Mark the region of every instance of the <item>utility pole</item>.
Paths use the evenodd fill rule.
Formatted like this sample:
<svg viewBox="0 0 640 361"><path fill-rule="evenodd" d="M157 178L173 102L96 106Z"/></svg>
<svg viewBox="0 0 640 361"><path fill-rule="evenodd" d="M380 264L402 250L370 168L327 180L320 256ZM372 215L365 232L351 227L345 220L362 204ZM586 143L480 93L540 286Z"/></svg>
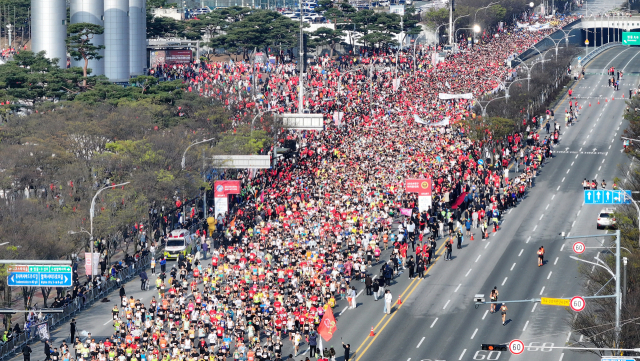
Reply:
<svg viewBox="0 0 640 361"><path fill-rule="evenodd" d="M449 45L452 45L453 43L453 18L454 4L454 0L450 0L449 29Z"/></svg>
<svg viewBox="0 0 640 361"><path fill-rule="evenodd" d="M206 183L207 183L206 177L205 158L205 148L203 148L202 153L202 162L203 180L204 184L205 182L203 193L203 212L204 218L206 221L207 217L207 196L206 198L207 192L207 187Z"/></svg>
<svg viewBox="0 0 640 361"><path fill-rule="evenodd" d="M300 45L299 44L300 49L299 52L300 56L299 61L300 65L299 90L299 96L298 113L301 114L303 113L304 105L303 101L304 93L304 83L303 79L304 75L304 58L303 35L303 11L302 0L299 0L300 12L300 20L299 24L300 28L299 33L300 31L300 41L299 39Z"/></svg>

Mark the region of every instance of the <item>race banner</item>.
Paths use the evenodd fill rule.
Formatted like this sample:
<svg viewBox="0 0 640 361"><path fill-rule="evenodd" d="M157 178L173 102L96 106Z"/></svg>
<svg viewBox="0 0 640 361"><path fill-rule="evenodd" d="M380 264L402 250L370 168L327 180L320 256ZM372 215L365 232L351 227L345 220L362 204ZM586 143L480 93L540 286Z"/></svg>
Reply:
<svg viewBox="0 0 640 361"><path fill-rule="evenodd" d="M473 99L473 93L455 94L439 93L439 99L445 100L454 99Z"/></svg>
<svg viewBox="0 0 640 361"><path fill-rule="evenodd" d="M419 196L432 196L432 183L431 179L407 179L406 184L405 191L409 193L418 193Z"/></svg>
<svg viewBox="0 0 640 361"><path fill-rule="evenodd" d="M40 337L41 341L48 341L50 338L50 334L48 324L45 322L35 325L37 335Z"/></svg>
<svg viewBox="0 0 640 361"><path fill-rule="evenodd" d="M410 208L400 208L400 213L405 216L411 217L412 213L412 209Z"/></svg>
<svg viewBox="0 0 640 361"><path fill-rule="evenodd" d="M240 180L233 180L231 181L215 181L214 186L214 198L224 198L231 194L240 194Z"/></svg>

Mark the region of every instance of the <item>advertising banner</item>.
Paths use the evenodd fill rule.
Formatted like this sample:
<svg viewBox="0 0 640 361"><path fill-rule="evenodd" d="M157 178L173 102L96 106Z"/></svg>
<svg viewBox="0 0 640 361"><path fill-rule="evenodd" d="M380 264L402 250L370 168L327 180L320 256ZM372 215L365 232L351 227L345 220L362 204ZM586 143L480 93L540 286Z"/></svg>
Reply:
<svg viewBox="0 0 640 361"><path fill-rule="evenodd" d="M432 183L431 179L406 179L406 186L405 191L409 193L417 193L421 196L432 196Z"/></svg>
<svg viewBox="0 0 640 361"><path fill-rule="evenodd" d="M228 199L227 197L219 198L215 197L217 198L214 198L214 205L215 213L216 217L220 214L224 215L228 210Z"/></svg>
<svg viewBox="0 0 640 361"><path fill-rule="evenodd" d="M95 275L99 275L99 271L98 269L100 254L95 252L93 254L93 260L90 252L85 252L85 268L86 274L87 276L91 275L91 267L93 267L93 274Z"/></svg>
<svg viewBox="0 0 640 361"><path fill-rule="evenodd" d="M215 181L214 186L214 198L226 198L227 195L234 194L240 194L240 180L233 180L231 181Z"/></svg>
<svg viewBox="0 0 640 361"><path fill-rule="evenodd" d="M193 54L191 50L187 49L163 49L159 50L150 51L150 66L153 68L159 65L187 64L191 63Z"/></svg>

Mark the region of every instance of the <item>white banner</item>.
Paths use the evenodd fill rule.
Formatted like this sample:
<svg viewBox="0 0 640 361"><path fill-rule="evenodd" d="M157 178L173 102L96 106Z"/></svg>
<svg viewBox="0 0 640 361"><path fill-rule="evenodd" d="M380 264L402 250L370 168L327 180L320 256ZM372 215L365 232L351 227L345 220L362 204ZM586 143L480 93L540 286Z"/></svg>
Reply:
<svg viewBox="0 0 640 361"><path fill-rule="evenodd" d="M459 94L455 94L439 93L439 99L447 100L450 99L473 99L473 94L471 93Z"/></svg>
<svg viewBox="0 0 640 361"><path fill-rule="evenodd" d="M425 125L429 125L430 124L422 120L419 116L414 114L413 116L415 121L416 121L416 123Z"/></svg>
<svg viewBox="0 0 640 361"><path fill-rule="evenodd" d="M432 201L431 196L418 196L418 206L419 210L421 213L426 211L431 207Z"/></svg>
<svg viewBox="0 0 640 361"><path fill-rule="evenodd" d="M85 252L85 268L86 274L87 276L91 275L91 270L93 266L93 274L95 275L99 275L98 266L99 265L100 253L93 252L93 260L91 256L90 258L91 253L89 252Z"/></svg>
<svg viewBox="0 0 640 361"><path fill-rule="evenodd" d="M224 215L228 210L228 196L224 196L226 197L214 198L214 205L215 215L216 217L220 214Z"/></svg>
<svg viewBox="0 0 640 361"><path fill-rule="evenodd" d="M46 341L50 339L50 335L48 326L49 325L45 322L35 325L36 331L41 340L42 341Z"/></svg>
<svg viewBox="0 0 640 361"><path fill-rule="evenodd" d="M333 113L333 119L335 123L336 126L341 126L344 115L344 112L339 112L337 111Z"/></svg>
<svg viewBox="0 0 640 361"><path fill-rule="evenodd" d="M450 123L450 117L446 117L446 118L440 121L435 123L431 123L430 126L448 126Z"/></svg>

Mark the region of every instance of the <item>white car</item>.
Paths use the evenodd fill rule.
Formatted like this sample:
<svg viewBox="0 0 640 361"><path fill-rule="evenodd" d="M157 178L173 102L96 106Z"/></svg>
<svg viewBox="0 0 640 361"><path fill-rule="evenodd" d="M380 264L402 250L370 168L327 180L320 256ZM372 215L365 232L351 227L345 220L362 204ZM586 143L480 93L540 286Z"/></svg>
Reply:
<svg viewBox="0 0 640 361"><path fill-rule="evenodd" d="M603 208L600 212L597 219L597 229L605 229L609 227L613 228L614 227L616 226L616 220L613 213L616 211L612 208Z"/></svg>

